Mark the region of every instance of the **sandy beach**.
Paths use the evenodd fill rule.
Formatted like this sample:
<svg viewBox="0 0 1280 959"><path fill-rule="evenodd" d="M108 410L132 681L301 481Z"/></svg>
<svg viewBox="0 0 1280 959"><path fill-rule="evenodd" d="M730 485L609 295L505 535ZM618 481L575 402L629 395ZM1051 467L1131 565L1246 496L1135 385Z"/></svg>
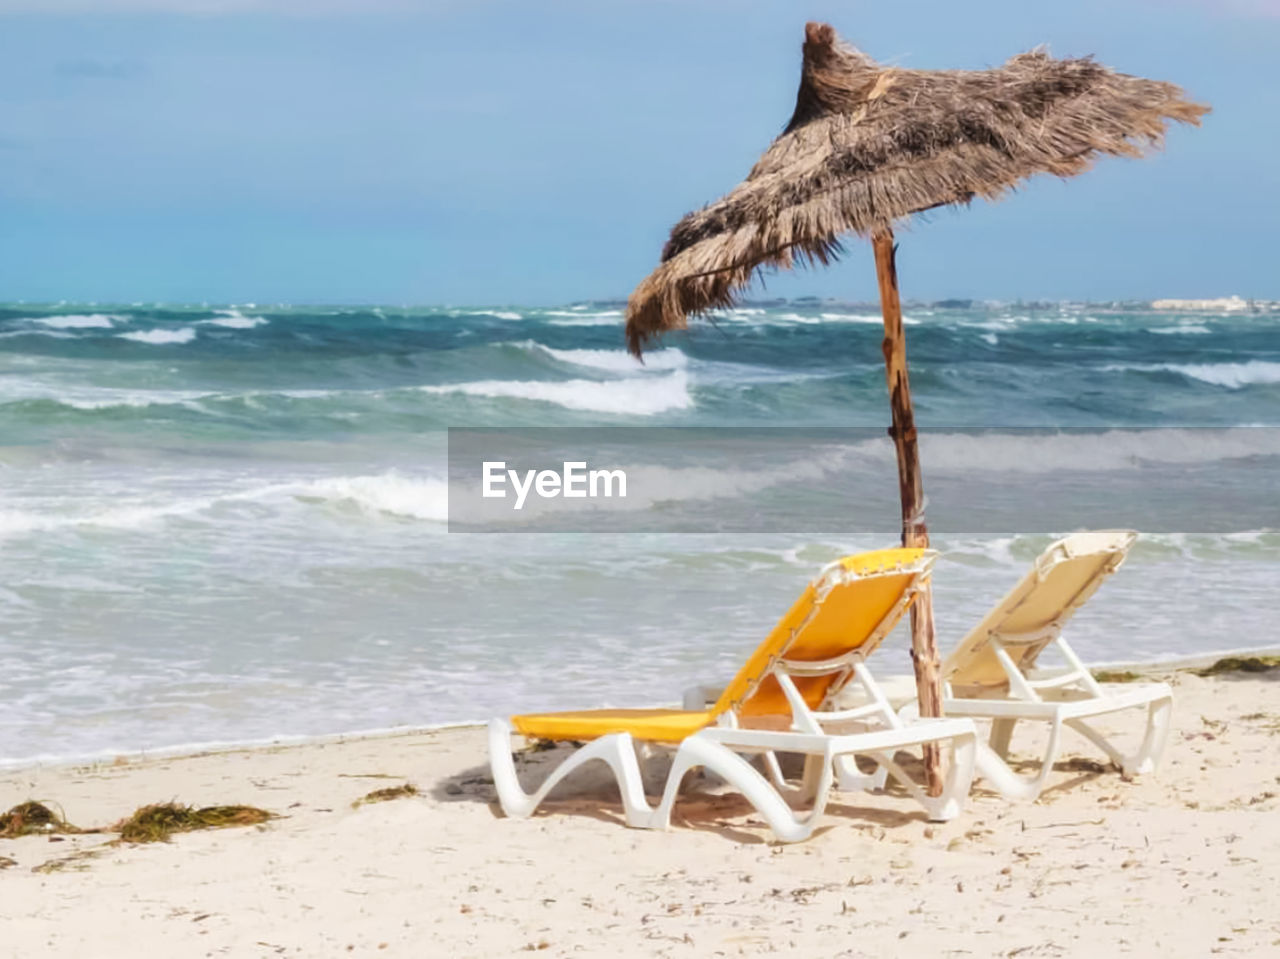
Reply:
<svg viewBox="0 0 1280 959"><path fill-rule="evenodd" d="M79 827L106 826L149 802L248 803L280 815L267 825L182 834L166 844L110 845L111 834L0 840L1 954L7 956L507 956L527 950L554 955L716 956L761 955L854 956L1183 956L1280 954L1280 922L1273 905L1280 878L1280 686L1280 671L1200 677L1183 670L1152 668L1176 686L1175 731L1159 775L1129 782L1101 765L1084 740L1071 740L1046 792L1036 804L1011 804L977 785L965 814L948 824L931 825L900 795L841 794L820 834L799 845L778 846L743 802L695 782L669 833L625 829L606 777L579 779L531 821L503 819L493 801L481 727L84 766L30 768L0 776L0 808L30 799L56 802ZM418 786L419 795L355 808L351 803L373 790L407 782ZM1015 740L1014 757L1032 758L1035 738ZM537 753L527 759L533 775L557 754ZM1138 728L1134 715L1114 722Z"/></svg>
<svg viewBox="0 0 1280 959"><path fill-rule="evenodd" d="M1280 195L1275 111L1280 0L1090 3L751 4L747 17L721 3L428 3L405 0L0 0L0 499L0 959L672 957L1155 957L1280 957Z"/></svg>

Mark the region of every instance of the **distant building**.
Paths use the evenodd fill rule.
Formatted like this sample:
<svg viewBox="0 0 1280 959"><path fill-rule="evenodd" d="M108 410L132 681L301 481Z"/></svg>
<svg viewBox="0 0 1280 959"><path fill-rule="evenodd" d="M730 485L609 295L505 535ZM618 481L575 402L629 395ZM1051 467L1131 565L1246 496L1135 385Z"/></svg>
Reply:
<svg viewBox="0 0 1280 959"><path fill-rule="evenodd" d="M1152 301L1151 308L1159 310L1166 310L1200 312L1242 312L1252 309L1250 302L1238 296L1233 296L1224 298L1210 299L1162 299Z"/></svg>

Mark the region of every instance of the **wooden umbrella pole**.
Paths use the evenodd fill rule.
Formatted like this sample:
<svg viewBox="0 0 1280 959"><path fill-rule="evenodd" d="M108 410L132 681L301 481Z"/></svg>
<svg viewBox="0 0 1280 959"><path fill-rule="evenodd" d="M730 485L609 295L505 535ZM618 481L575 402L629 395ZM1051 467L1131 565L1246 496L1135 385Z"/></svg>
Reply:
<svg viewBox="0 0 1280 959"><path fill-rule="evenodd" d="M924 499L916 430L909 384L905 339L895 261L896 249L892 232L886 228L872 236L885 332L883 348L892 419L890 433L896 446L903 523L902 542L905 547L928 547L929 541L924 515ZM942 704L939 658L937 648L930 586L928 582L911 608L912 640L912 657L917 686L920 716L940 717ZM941 751L937 743L924 746L926 784L930 795L940 795L942 787Z"/></svg>

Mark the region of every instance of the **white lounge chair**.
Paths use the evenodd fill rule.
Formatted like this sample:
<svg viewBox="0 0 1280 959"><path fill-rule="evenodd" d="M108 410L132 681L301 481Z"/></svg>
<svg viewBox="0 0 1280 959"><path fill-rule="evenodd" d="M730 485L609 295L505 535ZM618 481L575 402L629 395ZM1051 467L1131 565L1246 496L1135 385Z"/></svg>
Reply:
<svg viewBox="0 0 1280 959"><path fill-rule="evenodd" d="M1103 751L1127 776L1154 771L1168 738L1173 694L1165 683L1100 684L1062 637L1063 626L1124 560L1138 533L1126 529L1075 533L1051 544L1012 591L965 637L943 663L945 716L993 719L989 744L979 744L977 760L978 774L1007 798L1033 800L1040 795L1057 755L1063 726L1079 732ZM1018 775L1006 762L1013 729L1020 719L1048 723L1048 742L1040 769L1032 776ZM1128 709L1147 708L1146 730L1137 751L1126 755L1086 720ZM1038 657L1053 646L1065 661L1065 669L1055 672L1036 671ZM913 713L910 703L903 711L908 718Z"/></svg>
<svg viewBox="0 0 1280 959"><path fill-rule="evenodd" d="M826 567L763 642L709 709L616 709L520 716L490 722L489 745L493 778L503 812L512 817L530 816L555 785L589 761L607 762L618 781L627 825L640 828L666 829L684 776L694 767L704 767L740 790L782 841L799 841L811 835L825 809L838 761L847 766L850 781L861 784L852 756L867 755L902 783L934 821L956 816L971 785L977 732L969 719L934 719L903 725L883 696L868 706L842 711L831 708L831 700L851 678L876 689L863 662L905 614L937 555L920 549L893 549L844 558ZM567 758L532 794L525 792L518 780L511 750L512 726L528 739L592 740ZM950 743L952 753L942 795L931 798L895 761L896 750L931 742ZM675 752L660 801L652 807L644 791L636 745L647 753L650 747L667 747ZM779 752L805 755L804 774L798 788L787 782L776 757ZM767 777L740 754L762 754ZM798 812L791 803L811 805L808 812Z"/></svg>

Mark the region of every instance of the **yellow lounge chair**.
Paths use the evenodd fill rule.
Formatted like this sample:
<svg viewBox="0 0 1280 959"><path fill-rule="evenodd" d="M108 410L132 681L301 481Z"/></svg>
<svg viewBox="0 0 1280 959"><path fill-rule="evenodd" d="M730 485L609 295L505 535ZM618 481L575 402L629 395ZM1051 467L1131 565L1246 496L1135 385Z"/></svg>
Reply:
<svg viewBox="0 0 1280 959"><path fill-rule="evenodd" d="M978 774L1008 798L1033 800L1040 794L1058 751L1062 727L1070 727L1094 743L1128 775L1154 771L1168 737L1172 703L1171 689L1164 683L1100 684L1061 636L1064 625L1124 560L1138 533L1126 529L1075 533L1051 544L1012 591L966 636L943 663L944 715L993 719L989 745L980 744L977 759ZM1039 771L1029 778L1016 774L1006 762L1012 732L1018 720L1046 721L1050 727L1048 745ZM1126 756L1085 719L1137 707L1147 707L1147 727L1137 752ZM1035 671L1039 655L1054 646L1067 665L1064 671L1045 673Z"/></svg>
<svg viewBox="0 0 1280 959"><path fill-rule="evenodd" d="M935 821L957 816L971 783L976 745L976 729L968 719L929 719L904 727L884 698L854 710L833 710L830 702L851 678L871 682L863 662L904 615L937 556L931 550L891 549L844 558L825 567L708 709L615 709L519 716L490 722L489 745L494 782L503 811L511 817L529 817L555 785L584 764L598 759L610 765L618 782L629 827L665 829L686 772L702 766L741 791L782 841L799 841L811 835L825 807L838 761L853 768L852 755L867 755L900 780ZM532 795L519 785L511 752L511 727L527 738L591 741L562 762ZM951 743L952 755L942 795L930 798L893 760L897 749L931 742ZM675 750L663 795L656 808L649 805L642 783L636 743ZM806 756L802 785L794 790L783 779L776 753L794 753ZM763 755L768 778L751 765L740 753ZM812 805L806 814L795 811L787 799ZM860 729L858 724L879 718L881 728Z"/></svg>

